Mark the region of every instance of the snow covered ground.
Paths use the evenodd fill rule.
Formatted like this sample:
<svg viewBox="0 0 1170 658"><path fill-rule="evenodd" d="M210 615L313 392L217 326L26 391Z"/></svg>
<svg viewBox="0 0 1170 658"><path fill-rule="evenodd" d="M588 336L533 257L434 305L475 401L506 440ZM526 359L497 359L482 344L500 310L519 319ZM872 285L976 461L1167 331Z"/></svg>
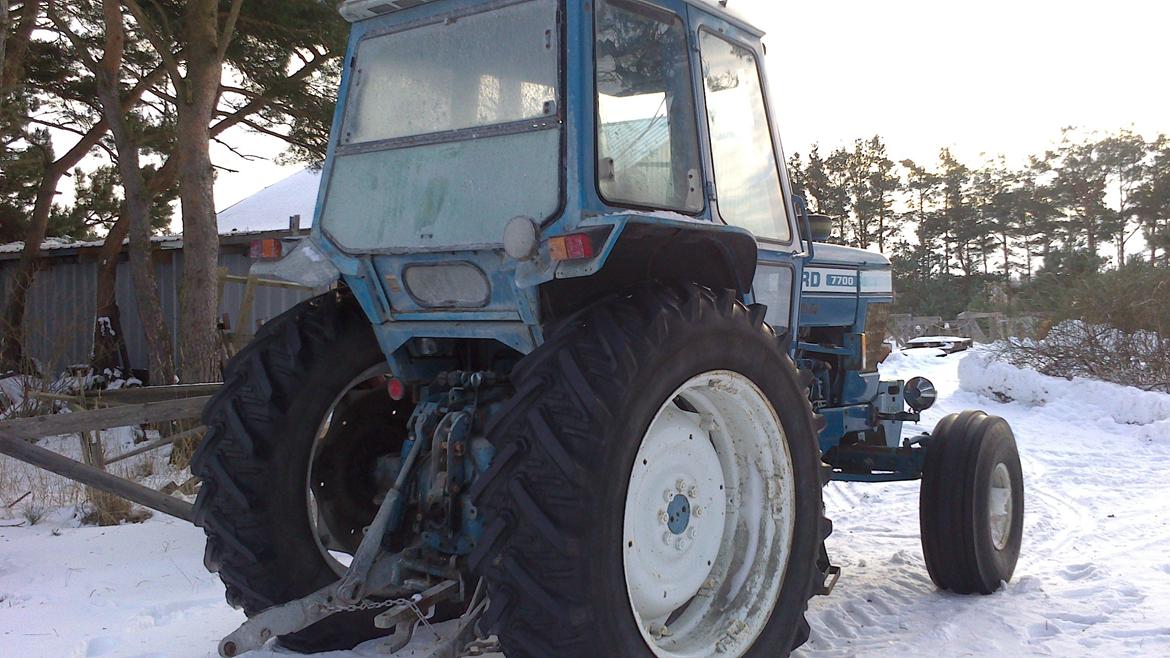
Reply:
<svg viewBox="0 0 1170 658"><path fill-rule="evenodd" d="M1063 382L985 362L977 351L941 358L929 354L895 355L882 368L888 376L926 375L939 386L941 401L925 414L924 430L949 412L976 407L1006 417L1015 429L1024 465L1027 493L1024 549L1013 583L988 597L963 597L937 592L927 577L918 540L917 484L831 484L826 491L827 508L837 527L829 542L830 555L845 571L833 595L814 599L811 606L812 638L798 656L1116 655L1170 656L1170 397L1093 382ZM109 528L79 527L77 520L60 511L29 527L21 515L0 516L0 657L214 657L217 641L244 619L224 604L222 584L202 568L203 533L178 521L157 517L144 524ZM379 657L376 642L330 656L334 658ZM429 637L423 632L400 656L425 656ZM253 658L276 658L279 649L252 653Z"/></svg>

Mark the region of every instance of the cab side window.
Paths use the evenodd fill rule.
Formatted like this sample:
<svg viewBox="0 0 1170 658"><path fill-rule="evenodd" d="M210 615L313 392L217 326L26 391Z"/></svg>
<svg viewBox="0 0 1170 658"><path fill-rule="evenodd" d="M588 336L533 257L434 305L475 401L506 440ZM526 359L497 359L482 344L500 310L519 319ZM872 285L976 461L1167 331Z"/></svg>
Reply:
<svg viewBox="0 0 1170 658"><path fill-rule="evenodd" d="M710 32L701 31L700 38L704 85L719 213L726 223L749 229L755 236L787 242L791 238L782 191L779 172L756 59L751 51Z"/></svg>
<svg viewBox="0 0 1170 658"><path fill-rule="evenodd" d="M597 149L598 187L603 198L610 203L697 213L704 208L700 170L698 135L685 26L678 15L637 3L618 0L598 0L596 14L595 41L597 105Z"/></svg>

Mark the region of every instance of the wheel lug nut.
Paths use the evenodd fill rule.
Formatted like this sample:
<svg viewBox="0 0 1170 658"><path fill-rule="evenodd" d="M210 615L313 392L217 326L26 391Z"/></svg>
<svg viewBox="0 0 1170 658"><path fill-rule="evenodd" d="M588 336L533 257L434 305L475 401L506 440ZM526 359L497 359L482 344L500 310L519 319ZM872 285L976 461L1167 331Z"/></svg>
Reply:
<svg viewBox="0 0 1170 658"><path fill-rule="evenodd" d="M670 546L673 534L668 531L663 533L662 538L663 543Z"/></svg>
<svg viewBox="0 0 1170 658"><path fill-rule="evenodd" d="M668 503L672 501L675 492L668 489L664 491L663 497L664 501Z"/></svg>
<svg viewBox="0 0 1170 658"><path fill-rule="evenodd" d="M687 529L686 534L686 538L689 539L694 539L695 535L696 535L696 531L694 527L691 527Z"/></svg>
<svg viewBox="0 0 1170 658"><path fill-rule="evenodd" d="M686 491L686 482L682 479L678 479L675 484L676 484L676 488L679 493Z"/></svg>
<svg viewBox="0 0 1170 658"><path fill-rule="evenodd" d="M661 523L666 524L669 522L669 517L665 510L660 510L658 513L658 518Z"/></svg>
<svg viewBox="0 0 1170 658"><path fill-rule="evenodd" d="M688 488L686 493L689 498L697 498L697 489L694 485Z"/></svg>
<svg viewBox="0 0 1170 658"><path fill-rule="evenodd" d="M703 516L704 510L701 506L696 506L692 508L692 515L696 518L700 518Z"/></svg>

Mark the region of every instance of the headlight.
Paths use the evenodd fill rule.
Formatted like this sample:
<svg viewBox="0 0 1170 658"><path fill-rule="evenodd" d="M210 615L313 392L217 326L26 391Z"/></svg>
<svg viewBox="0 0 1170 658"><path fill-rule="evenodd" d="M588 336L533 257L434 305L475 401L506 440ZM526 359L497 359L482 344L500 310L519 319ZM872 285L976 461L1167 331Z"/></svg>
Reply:
<svg viewBox="0 0 1170 658"><path fill-rule="evenodd" d="M916 412L920 412L930 408L935 402L937 398L937 392L933 383L929 380L923 377L915 377L906 382L904 389L904 397L908 406Z"/></svg>
<svg viewBox="0 0 1170 658"><path fill-rule="evenodd" d="M860 291L862 294L869 293L893 293L892 276L892 271L888 269L882 269L880 270L862 270L860 274Z"/></svg>
<svg viewBox="0 0 1170 658"><path fill-rule="evenodd" d="M477 267L469 263L445 263L433 265L408 265L403 272L403 279L408 293L421 306L439 308L476 308L486 306L490 298L490 286L486 275Z"/></svg>

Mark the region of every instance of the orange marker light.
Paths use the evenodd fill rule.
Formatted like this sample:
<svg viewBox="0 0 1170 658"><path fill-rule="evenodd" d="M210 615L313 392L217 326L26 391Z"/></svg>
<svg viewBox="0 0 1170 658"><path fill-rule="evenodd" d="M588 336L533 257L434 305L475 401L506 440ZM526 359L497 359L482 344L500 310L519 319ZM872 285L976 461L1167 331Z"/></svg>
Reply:
<svg viewBox="0 0 1170 658"><path fill-rule="evenodd" d="M254 260L279 260L282 256L282 244L279 240L273 239L253 240L249 246L249 257Z"/></svg>
<svg viewBox="0 0 1170 658"><path fill-rule="evenodd" d="M594 257L594 252L592 242L588 234L571 234L573 235L560 236L549 239L548 244L550 258L555 261L579 260Z"/></svg>

